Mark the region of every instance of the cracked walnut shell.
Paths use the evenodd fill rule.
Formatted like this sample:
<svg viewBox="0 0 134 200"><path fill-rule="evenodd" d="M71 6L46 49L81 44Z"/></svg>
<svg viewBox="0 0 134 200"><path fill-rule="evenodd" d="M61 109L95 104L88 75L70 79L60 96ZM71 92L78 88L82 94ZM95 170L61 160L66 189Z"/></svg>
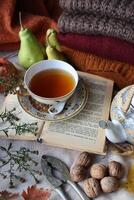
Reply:
<svg viewBox="0 0 134 200"><path fill-rule="evenodd" d="M94 164L93 164L90 169L90 174L92 178L101 179L105 176L106 176L107 172L107 167L105 165L98 163Z"/></svg>
<svg viewBox="0 0 134 200"><path fill-rule="evenodd" d="M110 161L108 165L109 175L118 179L122 178L124 176L124 172L125 172L123 167L121 163L115 161L111 161L111 163Z"/></svg>
<svg viewBox="0 0 134 200"><path fill-rule="evenodd" d="M93 178L89 178L85 180L84 183L84 190L88 197L93 198L94 198L100 195L101 191L101 188L98 180Z"/></svg>

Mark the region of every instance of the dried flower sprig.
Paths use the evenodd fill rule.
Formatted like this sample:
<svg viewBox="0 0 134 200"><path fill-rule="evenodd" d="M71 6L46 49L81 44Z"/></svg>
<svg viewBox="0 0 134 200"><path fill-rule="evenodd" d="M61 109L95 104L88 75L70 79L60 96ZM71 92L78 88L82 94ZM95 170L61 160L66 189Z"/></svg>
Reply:
<svg viewBox="0 0 134 200"><path fill-rule="evenodd" d="M18 121L20 119L16 116L15 115L13 112L17 109L13 108L12 110L8 111L5 109L5 111L0 113L0 117L3 122L8 121L12 124L14 124L14 121Z"/></svg>
<svg viewBox="0 0 134 200"><path fill-rule="evenodd" d="M8 131L12 129L13 130L15 130L15 132L17 135L21 135L25 133L31 133L35 134L38 129L38 122L28 123L20 123L18 124L19 119L14 113L14 111L17 109L13 108L12 110L8 111L5 109L5 111L1 113L0 114L0 118L2 122L6 124L7 123L8 123L7 127L5 127L2 129L0 131L5 133L8 138Z"/></svg>
<svg viewBox="0 0 134 200"><path fill-rule="evenodd" d="M25 172L25 176L27 174L31 175L34 179L37 184L39 181L37 177L39 175L41 175L41 172L33 168L36 167L38 164L37 159L33 160L32 155L38 155L38 151L32 151L29 149L21 146L19 150L14 150L12 143L11 142L7 148L2 146L0 146L1 155L3 155L4 156L0 158L0 170L1 168L0 176L4 179L9 178L9 183L11 188L15 186L15 180L17 180L20 182L24 182L25 180L24 176L22 177L17 173L21 172ZM5 169L6 169L6 171L2 170Z"/></svg>
<svg viewBox="0 0 134 200"><path fill-rule="evenodd" d="M16 134L20 135L24 133L28 133L28 132L36 134L34 133L36 132L38 128L37 124L39 123L35 122L33 123L27 123L15 125L15 126L11 128L14 129L15 129L16 133Z"/></svg>

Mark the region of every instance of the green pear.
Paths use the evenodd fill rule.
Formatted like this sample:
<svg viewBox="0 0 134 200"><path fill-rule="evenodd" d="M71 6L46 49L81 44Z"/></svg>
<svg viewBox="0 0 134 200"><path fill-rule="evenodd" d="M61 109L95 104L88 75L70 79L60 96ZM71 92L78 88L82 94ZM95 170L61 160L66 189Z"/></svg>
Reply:
<svg viewBox="0 0 134 200"><path fill-rule="evenodd" d="M36 38L29 29L28 29L21 27L21 29L19 33L20 41L21 42L20 45L20 49L18 55L19 62L23 67L27 69L28 68L33 64L44 59L44 54L43 50L44 51L41 46L38 42Z"/></svg>
<svg viewBox="0 0 134 200"><path fill-rule="evenodd" d="M58 51L61 51L61 48L59 43L57 39L57 32L53 29L51 28L47 30L46 35L46 42L48 46L48 42L52 47L56 48Z"/></svg>
<svg viewBox="0 0 134 200"><path fill-rule="evenodd" d="M60 53L62 52L60 52L55 48L49 45L46 47L46 53L49 60L53 60L53 59L65 61L66 60L65 57Z"/></svg>
<svg viewBox="0 0 134 200"><path fill-rule="evenodd" d="M42 51L44 55L44 59L45 58L47 57L46 52L46 47L45 47L42 45L40 45Z"/></svg>

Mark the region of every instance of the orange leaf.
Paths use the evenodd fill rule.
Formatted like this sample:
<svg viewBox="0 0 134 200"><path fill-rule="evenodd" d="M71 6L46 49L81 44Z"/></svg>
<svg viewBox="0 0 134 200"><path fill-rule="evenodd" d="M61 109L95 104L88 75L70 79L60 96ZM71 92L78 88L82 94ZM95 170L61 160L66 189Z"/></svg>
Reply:
<svg viewBox="0 0 134 200"><path fill-rule="evenodd" d="M33 187L29 187L28 186L27 191L23 191L22 196L24 199L25 200L48 200L50 196L51 192L50 194L50 190L45 189L45 190L41 188L37 188L36 186L31 186Z"/></svg>
<svg viewBox="0 0 134 200"><path fill-rule="evenodd" d="M16 193L12 194L14 193L10 193L6 191L2 191L1 193L0 191L0 200L18 200L19 194Z"/></svg>

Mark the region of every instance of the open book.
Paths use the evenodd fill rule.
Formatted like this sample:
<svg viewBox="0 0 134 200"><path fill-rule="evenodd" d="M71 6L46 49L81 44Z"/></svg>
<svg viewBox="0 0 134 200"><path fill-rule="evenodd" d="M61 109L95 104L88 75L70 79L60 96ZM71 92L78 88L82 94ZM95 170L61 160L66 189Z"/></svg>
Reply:
<svg viewBox="0 0 134 200"><path fill-rule="evenodd" d="M32 140L37 140L41 139L45 144L71 149L82 151L86 151L99 154L105 154L105 137L104 130L100 128L98 123L101 119L106 120L109 118L109 113L112 95L113 85L113 81L94 75L82 72L79 72L79 76L82 78L87 89L88 97L86 104L82 110L76 115L69 119L63 121L55 122L46 121L38 119L30 115L23 110L19 103L18 99L16 95L8 95L0 104L0 109L1 113L5 111L9 111L15 108L14 113L18 118L18 125L25 124L29 123L35 125L36 121L39 126L35 129L36 131L34 133L29 131L21 134L18 131L17 133L13 126L10 130L10 127L6 135L4 131L4 125L1 119L0 124L0 137L9 139ZM5 125L9 127L8 123Z"/></svg>

